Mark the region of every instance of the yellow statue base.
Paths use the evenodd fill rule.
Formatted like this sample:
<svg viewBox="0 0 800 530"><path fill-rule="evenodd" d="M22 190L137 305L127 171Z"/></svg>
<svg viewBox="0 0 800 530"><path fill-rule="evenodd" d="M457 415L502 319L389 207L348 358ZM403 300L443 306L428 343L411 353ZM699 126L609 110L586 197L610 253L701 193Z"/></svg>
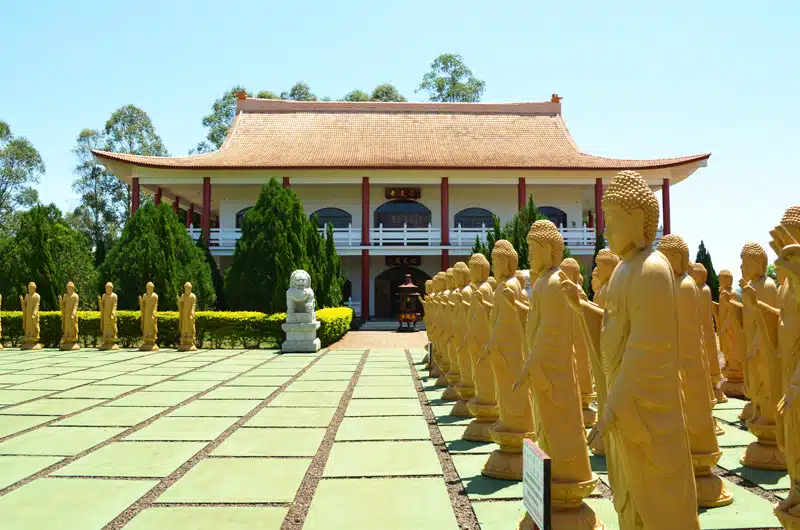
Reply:
<svg viewBox="0 0 800 530"><path fill-rule="evenodd" d="M196 344L190 343L192 344L181 344L177 350L178 351L184 352L189 351L196 351L197 349L195 345Z"/></svg>
<svg viewBox="0 0 800 530"><path fill-rule="evenodd" d="M716 418L713 418L714 420L715 436L720 436L726 434L726 432L719 424Z"/></svg>
<svg viewBox="0 0 800 530"><path fill-rule="evenodd" d="M783 471L787 470L785 454L777 447L776 434L776 425L772 424L761 424L750 421L747 421L748 430L758 438L758 441L751 443L747 448L745 453L739 462L748 467L759 469Z"/></svg>
<svg viewBox="0 0 800 530"><path fill-rule="evenodd" d="M144 343L139 347L139 351L155 351L159 350L159 347L154 343Z"/></svg>
<svg viewBox="0 0 800 530"><path fill-rule="evenodd" d="M80 350L81 348L79 344L75 342L63 342L60 346L60 351L69 351Z"/></svg>
<svg viewBox="0 0 800 530"><path fill-rule="evenodd" d="M468 402L475 394L474 388L472 385L466 384L460 382L454 386L456 392L459 398L450 413L451 416L468 418L466 417L474 417L468 408Z"/></svg>
<svg viewBox="0 0 800 530"><path fill-rule="evenodd" d="M491 439L501 447L491 453L482 470L483 475L493 478L518 481L522 480L523 466L522 446L524 438L534 439L534 433L509 432L497 429L503 427L499 421L490 430Z"/></svg>
<svg viewBox="0 0 800 530"><path fill-rule="evenodd" d="M120 346L115 343L111 342L112 343L104 343L100 345L97 349L102 351L109 350L118 350Z"/></svg>
<svg viewBox="0 0 800 530"><path fill-rule="evenodd" d="M774 511L775 515L785 530L800 530L800 498L791 494L788 498L779 502ZM795 484L795 488L800 487Z"/></svg>
<svg viewBox="0 0 800 530"><path fill-rule="evenodd" d="M717 375L711 377L713 391L717 403L726 403L728 400L726 395L720 387L720 383L722 379L722 375Z"/></svg>
<svg viewBox="0 0 800 530"><path fill-rule="evenodd" d="M430 363L429 370L430 371L429 376L431 378L438 378L441 374L442 373L435 359Z"/></svg>
<svg viewBox="0 0 800 530"><path fill-rule="evenodd" d="M697 493L698 506L704 508L711 508L729 505L733 502L733 497L727 490L721 478L713 474L711 469L718 462L722 455L721 451L713 453L705 454L692 454L692 461L695 477Z"/></svg>
<svg viewBox="0 0 800 530"><path fill-rule="evenodd" d="M605 438L602 436L597 436L594 441L589 447L591 453L597 456L605 456L606 453L605 448Z"/></svg>
<svg viewBox="0 0 800 530"><path fill-rule="evenodd" d="M721 384L721 389L726 394L724 395L741 399L746 399L744 382L741 373L737 378L732 375L729 375L727 380Z"/></svg>
<svg viewBox="0 0 800 530"><path fill-rule="evenodd" d="M449 386L446 378L445 372L441 371L444 370L440 368L440 372L437 379L435 383L435 386L445 387Z"/></svg>
<svg viewBox="0 0 800 530"><path fill-rule="evenodd" d="M42 344L41 344L37 342L26 342L21 346L21 350L38 350L43 348Z"/></svg>
<svg viewBox="0 0 800 530"><path fill-rule="evenodd" d="M752 418L753 414L753 402L748 402L743 408L738 416L739 420L748 421Z"/></svg>
<svg viewBox="0 0 800 530"><path fill-rule="evenodd" d="M590 403L596 399L596 393L586 394L581 396L582 402L582 411L584 423L584 427L590 427L594 426L597 422L597 412L590 407Z"/></svg>
<svg viewBox="0 0 800 530"><path fill-rule="evenodd" d="M595 487L598 480L597 476L593 474L593 478L587 482L566 484L552 483L552 493L551 530L605 530L606 526L602 523L595 513L583 500L591 494ZM517 525L517 530L539 530L530 516L527 512Z"/></svg>
<svg viewBox="0 0 800 530"><path fill-rule="evenodd" d="M491 429L498 418L498 406L495 404L488 404L477 402L475 397L468 402L467 407L472 416L476 418L467 427L461 438L468 441L483 442L492 442Z"/></svg>

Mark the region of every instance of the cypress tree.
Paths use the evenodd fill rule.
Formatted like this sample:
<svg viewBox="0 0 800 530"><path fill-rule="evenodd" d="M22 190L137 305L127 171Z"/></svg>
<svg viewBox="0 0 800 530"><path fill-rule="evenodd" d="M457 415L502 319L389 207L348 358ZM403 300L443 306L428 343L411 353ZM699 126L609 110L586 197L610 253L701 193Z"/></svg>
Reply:
<svg viewBox="0 0 800 530"><path fill-rule="evenodd" d="M333 226L329 223L326 227L326 231L324 257L325 269L323 277L323 283L324 303L317 304L321 307L338 307L342 305L343 299L343 288L345 280L341 272L341 260L335 248Z"/></svg>
<svg viewBox="0 0 800 530"><path fill-rule="evenodd" d="M606 247L606 241L603 232L597 232L595 245L592 262L590 274L588 276L588 281L586 277L584 278L585 284L585 291L588 297L592 300L594 295L594 291L591 287L591 274L597 266L596 261L597 256L600 250Z"/></svg>
<svg viewBox="0 0 800 530"><path fill-rule="evenodd" d="M17 234L18 249L29 245L29 252L26 257L26 261L32 281L37 284L37 292L41 295L40 304L40 310L55 310L59 308L58 299L57 274L50 248L52 231L46 215L41 206L39 204L31 210L28 220L28 231L22 230ZM27 293L27 281L25 289Z"/></svg>
<svg viewBox="0 0 800 530"><path fill-rule="evenodd" d="M224 296L224 282L221 271L220 271L207 243L202 235L201 235L197 242L197 245L203 253L205 260L209 267L211 274L211 281L216 297L216 302L214 306L217 310L223 310L227 309Z"/></svg>
<svg viewBox="0 0 800 530"><path fill-rule="evenodd" d="M695 262L703 264L707 272L707 278L706 282L711 291L713 301L718 302L719 300L719 280L713 265L711 257L705 246L703 241L701 240L698 250Z"/></svg>
<svg viewBox="0 0 800 530"><path fill-rule="evenodd" d="M159 297L159 308L166 310L177 310L177 296L183 292L183 284L188 281L192 283L194 293L197 297L198 309L212 308L216 300L210 268L202 251L193 241L170 207L165 202L158 206L147 202L128 220L117 243L110 249L98 275L98 288L102 290L102 286L108 281L113 283L118 296L120 309L138 309L138 298L148 281L153 281Z"/></svg>

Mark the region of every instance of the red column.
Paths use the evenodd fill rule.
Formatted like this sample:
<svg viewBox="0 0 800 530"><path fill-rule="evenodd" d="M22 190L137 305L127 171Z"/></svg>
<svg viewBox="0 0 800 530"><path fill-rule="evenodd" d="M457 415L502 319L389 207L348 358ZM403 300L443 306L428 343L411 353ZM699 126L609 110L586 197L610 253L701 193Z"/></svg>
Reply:
<svg viewBox="0 0 800 530"><path fill-rule="evenodd" d="M449 181L448 177L442 177L441 182L441 246L449 246Z"/></svg>
<svg viewBox="0 0 800 530"><path fill-rule="evenodd" d="M185 224L186 228L190 228L193 223L194 208L193 204L190 204L189 208L187 211Z"/></svg>
<svg viewBox="0 0 800 530"><path fill-rule="evenodd" d="M361 314L362 320L369 320L370 293L369 289L370 281L370 254L368 249L362 249L361 262Z"/></svg>
<svg viewBox="0 0 800 530"><path fill-rule="evenodd" d="M203 234L203 237L206 243L210 242L211 212L211 186L210 177L203 177L203 212L201 222Z"/></svg>
<svg viewBox="0 0 800 530"><path fill-rule="evenodd" d="M671 225L670 202L670 179L664 177L662 187L663 213L663 234L667 235L671 233Z"/></svg>
<svg viewBox="0 0 800 530"><path fill-rule="evenodd" d="M140 186L138 177L132 177L131 204L131 215L135 214L139 207L140 203Z"/></svg>
<svg viewBox="0 0 800 530"><path fill-rule="evenodd" d="M154 202L156 206L160 205L162 198L162 188L158 187L154 198Z"/></svg>
<svg viewBox="0 0 800 530"><path fill-rule="evenodd" d="M290 177L286 176L285 175L282 179L282 182L283 188L289 188L290 186Z"/></svg>
<svg viewBox="0 0 800 530"><path fill-rule="evenodd" d="M362 218L361 222L362 226L362 240L361 242L362 246L366 246L370 245L370 188L369 177L364 176L362 179L361 192L362 190Z"/></svg>
<svg viewBox="0 0 800 530"><path fill-rule="evenodd" d="M603 183L601 178L596 178L595 185L595 220L596 234L602 233L604 230L604 220L602 208Z"/></svg>
<svg viewBox="0 0 800 530"><path fill-rule="evenodd" d="M525 178L521 177L518 180L518 210L522 210L525 206L527 202L526 182Z"/></svg>
<svg viewBox="0 0 800 530"><path fill-rule="evenodd" d="M442 250L440 268L441 266L441 271L446 271L450 266L449 261L449 250L444 249L446 250Z"/></svg>
<svg viewBox="0 0 800 530"><path fill-rule="evenodd" d="M173 203L173 210L176 215L179 213L180 209L180 197L176 196Z"/></svg>

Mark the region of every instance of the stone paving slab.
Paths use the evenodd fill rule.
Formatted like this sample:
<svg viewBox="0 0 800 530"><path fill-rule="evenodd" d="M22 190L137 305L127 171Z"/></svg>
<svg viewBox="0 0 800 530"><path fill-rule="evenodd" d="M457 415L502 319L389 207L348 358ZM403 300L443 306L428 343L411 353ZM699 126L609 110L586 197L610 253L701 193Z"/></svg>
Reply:
<svg viewBox="0 0 800 530"><path fill-rule="evenodd" d="M0 392L0 406L5 405L11 405L32 399L38 398L53 393L52 391L42 390L8 390L2 389ZM85 397L83 396L64 396L67 397ZM93 396L84 396L88 398Z"/></svg>
<svg viewBox="0 0 800 530"><path fill-rule="evenodd" d="M86 398L109 399L113 399L123 394L140 388L139 386L107 385L99 385L92 384L81 387L57 393L49 397L56 398Z"/></svg>
<svg viewBox="0 0 800 530"><path fill-rule="evenodd" d="M471 500L488 499L522 499L522 483L517 481L498 480L483 476L481 470L489 455L463 455L453 454L452 460L461 479L468 495Z"/></svg>
<svg viewBox="0 0 800 530"><path fill-rule="evenodd" d="M286 459L256 458L238 459L216 458L201 461L157 499L157 503L171 502L190 503L257 503L261 502L290 503L294 498L296 492L312 459Z"/></svg>
<svg viewBox="0 0 800 530"><path fill-rule="evenodd" d="M189 403L170 413L169 417L180 416L213 417L240 417L245 415L258 405L261 401L253 400L197 400Z"/></svg>
<svg viewBox="0 0 800 530"><path fill-rule="evenodd" d="M0 489L5 488L54 464L62 460L62 457L34 456L0 456Z"/></svg>
<svg viewBox="0 0 800 530"><path fill-rule="evenodd" d="M0 415L53 415L60 416L74 413L104 402L106 400L100 399L54 399L44 398L38 400L13 406L0 410Z"/></svg>
<svg viewBox="0 0 800 530"><path fill-rule="evenodd" d="M261 506L257 507L159 507L145 509L125 526L125 530L154 530L177 529L206 530L279 530L289 509L284 507Z"/></svg>
<svg viewBox="0 0 800 530"><path fill-rule="evenodd" d="M45 478L34 481L20 488L0 497L0 514L2 518L4 530L27 530L36 529L59 530L88 530L101 529L157 484L157 481L146 480L140 481L116 480Z"/></svg>
<svg viewBox="0 0 800 530"><path fill-rule="evenodd" d="M415 416L402 416L398 417L345 417L342 421L337 432L335 440L340 441L394 440L426 440L430 438L428 427L423 417Z"/></svg>
<svg viewBox="0 0 800 530"><path fill-rule="evenodd" d="M745 453L745 447L724 448L723 454L718 463L718 467L731 471L755 484L767 490L789 489L790 485L790 481L787 472L756 469L744 466L740 463L740 459Z"/></svg>
<svg viewBox="0 0 800 530"><path fill-rule="evenodd" d="M9 455L73 456L114 437L124 431L124 428L82 427L61 427L50 426L38 429L0 443L0 454Z"/></svg>
<svg viewBox="0 0 800 530"><path fill-rule="evenodd" d="M474 442L461 439L465 429L465 425L439 425L439 430L441 434L449 452L453 454L467 453L474 454L485 454L487 455L499 447L496 443Z"/></svg>
<svg viewBox="0 0 800 530"><path fill-rule="evenodd" d="M299 407L287 408L268 406L255 414L245 425L245 427L328 427L336 411L334 408L301 408Z"/></svg>
<svg viewBox="0 0 800 530"><path fill-rule="evenodd" d="M349 384L350 380L339 381L341 380L327 381L298 381L293 382L287 389L287 392L304 392L325 391L344 392L347 388Z"/></svg>
<svg viewBox="0 0 800 530"><path fill-rule="evenodd" d="M58 416L0 416L0 438L23 431L30 428L43 424L58 418Z"/></svg>
<svg viewBox="0 0 800 530"><path fill-rule="evenodd" d="M384 530L458 530L445 485L442 478L382 478L378 479L323 479L317 488L302 530L348 530L373 528Z"/></svg>
<svg viewBox="0 0 800 530"><path fill-rule="evenodd" d="M278 386L263 386L259 387L247 386L232 386L224 385L200 397L201 400L212 399L256 399L261 400L265 399L277 390Z"/></svg>
<svg viewBox="0 0 800 530"><path fill-rule="evenodd" d="M303 392L283 393L278 396L268 405L278 407L337 407L342 397L343 392L329 392L322 391L318 392Z"/></svg>
<svg viewBox="0 0 800 530"><path fill-rule="evenodd" d="M250 429L240 429L235 432L216 449L212 452L212 456L249 457L259 456L264 457L314 457L326 432L326 428L252 428Z"/></svg>
<svg viewBox="0 0 800 530"><path fill-rule="evenodd" d="M206 445L205 443L185 442L178 443L156 442L126 442L122 441L109 444L52 473L52 476L90 476L113 477L165 477L180 466Z"/></svg>
<svg viewBox="0 0 800 530"><path fill-rule="evenodd" d="M237 418L201 417L174 417L167 416L158 419L146 427L125 437L125 441L209 441L213 440L234 423Z"/></svg>
<svg viewBox="0 0 800 530"><path fill-rule="evenodd" d="M414 388L414 379L405 375L401 376L377 376L363 375L359 377L358 386L398 386Z"/></svg>
<svg viewBox="0 0 800 530"><path fill-rule="evenodd" d="M351 399L345 412L345 417L368 416L422 416L423 412L418 400L406 399Z"/></svg>
<svg viewBox="0 0 800 530"><path fill-rule="evenodd" d="M166 410L166 407L115 407L101 406L80 413L72 417L55 422L55 426L106 426L110 427L121 426L130 427L142 422Z"/></svg>
<svg viewBox="0 0 800 530"><path fill-rule="evenodd" d="M442 475L442 469L433 445L429 441L410 442L366 442L334 443L322 476L339 478L395 476Z"/></svg>
<svg viewBox="0 0 800 530"><path fill-rule="evenodd" d="M352 397L353 399L372 398L406 398L413 399L418 401L417 390L412 386L377 386L361 385L360 383L355 386Z"/></svg>
<svg viewBox="0 0 800 530"><path fill-rule="evenodd" d="M353 371L329 372L314 371L310 370L297 378L297 382L306 381L347 381L349 382L352 377Z"/></svg>
<svg viewBox="0 0 800 530"><path fill-rule="evenodd" d="M178 381L172 380L153 385L142 390L155 392L166 391L174 391L183 392L188 391L201 392L209 389L219 384L219 381Z"/></svg>
<svg viewBox="0 0 800 530"><path fill-rule="evenodd" d="M58 380L50 378L52 379L43 379L31 382L16 385L6 388L10 390L48 390L52 391L61 390L65 390L91 383L95 383L97 381L90 379L68 379Z"/></svg>

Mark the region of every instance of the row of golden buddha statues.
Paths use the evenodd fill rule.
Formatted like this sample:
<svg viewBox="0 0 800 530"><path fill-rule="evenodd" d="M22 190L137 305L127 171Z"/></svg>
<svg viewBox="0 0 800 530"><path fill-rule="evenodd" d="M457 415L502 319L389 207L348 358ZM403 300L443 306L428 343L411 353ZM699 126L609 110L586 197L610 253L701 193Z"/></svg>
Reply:
<svg viewBox="0 0 800 530"><path fill-rule="evenodd" d="M741 464L762 469L788 469L793 486L788 498L777 506L776 515L786 528L800 530L800 414L797 405L800 383L800 207L791 207L772 233L772 247L778 255L779 287L767 274L767 254L757 243L747 243L742 252L742 300L737 300L730 271L720 271L720 302L713 303L704 265L690 262L688 245L677 235L665 235L653 249L659 217L659 203L647 183L636 172L624 171L615 176L602 197L609 248L599 251L592 277L593 301L586 296L578 262L563 258L564 241L553 222L536 220L528 234L530 296L512 244L504 239L494 243L490 262L479 253L426 281L425 320L432 347L428 362L437 385L447 387L441 399L455 401L451 415L474 418L462 434L465 440L496 443L499 447L488 458L481 473L497 479L521 480L523 438L533 439L552 460L552 529L601 529L605 526L584 502L599 480L590 468L589 451L605 457L621 530L699 529L697 507L718 507L734 502L723 481L711 471L722 455L716 436L724 434L711 413L715 404L727 401L726 394L751 400L741 416L757 439L748 447ZM518 528L534 527L527 514ZM724 370L720 370L719 349L725 357ZM598 414L588 405L596 399Z"/></svg>
<svg viewBox="0 0 800 530"><path fill-rule="evenodd" d="M68 351L80 349L79 340L78 317L79 296L75 289L75 285L71 281L66 284L66 294L58 296L62 326L61 351ZM143 344L138 348L142 351L154 351L160 348L156 345L158 329L158 299L153 282L148 282L144 294L138 297L142 338ZM108 281L105 285L105 293L97 298L100 315L100 330L102 339L99 350L114 350L119 348L116 342L118 338L117 317L118 296L113 291L113 284ZM21 349L26 350L41 349L39 312L40 296L36 291L37 287L33 281L27 285L27 295L20 297L23 322L24 342ZM196 295L192 293L192 285L187 281L184 285L184 293L177 298L180 340L179 351L195 351L196 331L195 323ZM0 323L0 338L3 330ZM0 295L0 306L3 299Z"/></svg>

